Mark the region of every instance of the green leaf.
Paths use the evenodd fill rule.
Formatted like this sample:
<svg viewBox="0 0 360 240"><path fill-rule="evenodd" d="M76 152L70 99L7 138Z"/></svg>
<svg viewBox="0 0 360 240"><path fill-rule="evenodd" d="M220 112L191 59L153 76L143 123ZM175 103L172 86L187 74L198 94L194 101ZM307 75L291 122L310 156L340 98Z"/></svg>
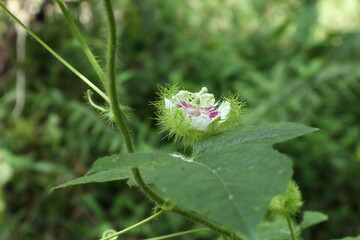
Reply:
<svg viewBox="0 0 360 240"><path fill-rule="evenodd" d="M168 165L169 157L171 163L171 156L167 153L137 153L139 154L118 155L102 158L96 161L91 168L86 176L80 177L69 181L56 187L52 188L52 190L82 184L97 182L106 182L127 179L129 179L128 183L130 186L135 185L132 176L130 169L134 167L138 167L143 168L142 174L144 179L148 182L152 182L153 176L155 172L153 168L155 165L158 166L164 164Z"/></svg>
<svg viewBox="0 0 360 240"><path fill-rule="evenodd" d="M312 226L328 220L328 216L322 213L313 211L306 211L305 210L303 219L299 226L299 227L301 230L301 231Z"/></svg>
<svg viewBox="0 0 360 240"><path fill-rule="evenodd" d="M291 236L291 234L288 226L286 221L284 220L277 220L279 221L269 222L263 222L258 226L257 230L258 236L260 240L289 240Z"/></svg>
<svg viewBox="0 0 360 240"><path fill-rule="evenodd" d="M271 199L285 191L292 175L292 164L289 158L271 148L274 143L284 141L316 130L299 124L289 123L279 123L256 127L241 128L219 134L202 141L195 146L195 153L193 158L187 158L179 154L173 155L165 153L144 153L113 156L97 160L91 168L90 175L74 183L78 184L87 181L105 181L107 177L109 181L116 179L116 171L120 171L135 167L151 172L155 190L170 200L186 209L197 213L234 230L244 237L256 238L256 228L265 214ZM119 174L120 178L124 177Z"/></svg>
<svg viewBox="0 0 360 240"><path fill-rule="evenodd" d="M106 182L125 179L129 178L131 176L131 172L127 169L113 169L115 170L110 170L98 172L94 174L87 176L80 177L69 181L65 183L55 187L50 190L52 191L61 188L77 185L98 182Z"/></svg>
<svg viewBox="0 0 360 240"><path fill-rule="evenodd" d="M245 128L239 128L229 131L218 134L215 136L206 139L202 141L196 146L195 150L195 154L198 155L203 153L210 149L222 148L223 146L227 146L241 143L252 142L265 142L271 144L281 142L301 136L318 130L320 130L316 128L312 128L296 123L271 123L260 126Z"/></svg>
<svg viewBox="0 0 360 240"><path fill-rule="evenodd" d="M90 170L87 175L82 177L71 180L65 183L55 187L51 190L82 184L97 182L106 182L125 179L129 179L130 185L133 185L134 181L131 173L130 168L135 167L145 167L145 178L152 179L152 175L154 171L150 167L154 165L159 165L166 162L170 156L169 154L155 153L138 153L140 154L121 155L117 155L100 159L95 162ZM117 160L121 157L121 161Z"/></svg>
<svg viewBox="0 0 360 240"><path fill-rule="evenodd" d="M213 178L219 182L219 190L208 189L208 192L214 191L218 194L213 198L218 200L221 195L222 201L208 203L206 207L210 206L211 210L208 216L219 221L223 224L239 231L247 236L254 236L256 227L266 213L269 201L275 196L284 192L290 180L292 174L291 161L285 156L272 149L271 146L275 143L284 141L317 130L300 124L288 123L278 123L261 126L246 128L240 128L219 134L204 140L195 146L195 153L198 162L202 164L213 174ZM189 204L194 206L193 210L200 212L205 208L198 200L199 205Z"/></svg>

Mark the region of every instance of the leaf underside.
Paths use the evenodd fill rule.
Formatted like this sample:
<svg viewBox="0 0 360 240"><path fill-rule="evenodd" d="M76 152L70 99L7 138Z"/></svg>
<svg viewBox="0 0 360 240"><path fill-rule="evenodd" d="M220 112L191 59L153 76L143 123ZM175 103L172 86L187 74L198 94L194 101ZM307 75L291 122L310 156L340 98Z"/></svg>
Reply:
<svg viewBox="0 0 360 240"><path fill-rule="evenodd" d="M254 127L240 128L218 134L204 140L195 145L193 158L188 159L179 155L171 155L167 153L141 153L126 155L118 155L99 159L94 163L87 176L73 180L58 187L63 187L91 182L101 182L117 180L131 177L129 169L137 166L141 171L145 171L150 175L154 190L180 206L228 227L236 231L245 238L256 239L256 228L265 214L270 200L285 191L292 175L292 164L290 159L272 148L273 144L291 139L317 130L300 124L290 123L278 123Z"/></svg>

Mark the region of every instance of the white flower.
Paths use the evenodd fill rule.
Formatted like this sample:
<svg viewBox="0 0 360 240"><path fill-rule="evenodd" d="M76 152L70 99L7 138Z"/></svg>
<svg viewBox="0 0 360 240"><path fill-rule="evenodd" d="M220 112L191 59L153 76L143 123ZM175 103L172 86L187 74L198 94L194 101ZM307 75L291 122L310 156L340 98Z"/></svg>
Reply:
<svg viewBox="0 0 360 240"><path fill-rule="evenodd" d="M202 87L201 91L193 93L188 91L180 91L170 99L166 98L164 99L165 103L165 108L168 109L180 108L183 109L184 115L194 129L201 131L207 131L212 123L217 126L226 121L231 109L230 103L227 101L222 102L218 108L217 107L218 103L216 103L213 94L207 93L207 87Z"/></svg>

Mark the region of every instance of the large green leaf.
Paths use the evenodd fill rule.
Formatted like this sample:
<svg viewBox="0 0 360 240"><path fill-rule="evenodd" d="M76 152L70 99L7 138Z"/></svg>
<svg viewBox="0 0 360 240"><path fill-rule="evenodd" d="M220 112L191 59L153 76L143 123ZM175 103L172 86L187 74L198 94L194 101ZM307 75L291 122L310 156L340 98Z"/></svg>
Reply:
<svg viewBox="0 0 360 240"><path fill-rule="evenodd" d="M221 206L222 210L216 213L216 218L234 229L240 229L249 236L253 236L256 227L259 223L266 212L269 201L275 196L285 191L292 174L291 161L285 156L280 154L271 148L273 144L293 138L317 130L300 124L288 123L279 123L249 128L239 128L232 131L225 132L213 137L206 139L198 144L195 149L195 153L197 160L212 170L221 183L224 196L227 192L228 199L216 204Z"/></svg>
<svg viewBox="0 0 360 240"><path fill-rule="evenodd" d="M257 230L258 236L260 240L288 240L291 238L291 234L287 223L285 220L277 220L279 221L269 222L263 222L258 226Z"/></svg>
<svg viewBox="0 0 360 240"><path fill-rule="evenodd" d="M205 152L212 148L214 150L217 148L222 148L222 147L236 144L250 142L262 142L270 144L281 142L313 132L319 130L316 128L312 128L296 123L272 123L270 124L265 124L260 126L244 128L239 128L229 131L218 134L215 136L206 139L202 141L196 146L195 153L197 155Z"/></svg>
<svg viewBox="0 0 360 240"><path fill-rule="evenodd" d="M52 190L54 190L60 188L71 186L82 184L98 182L106 182L125 179L129 178L131 176L131 172L127 169L114 169L112 170L100 171L96 173L90 175L77 178L69 181L56 187L52 188Z"/></svg>
<svg viewBox="0 0 360 240"><path fill-rule="evenodd" d="M243 237L256 238L256 227L266 213L269 201L275 196L284 192L291 178L292 170L290 159L274 150L271 146L275 143L283 141L314 131L315 129L292 123L280 123L257 127L240 128L213 136L195 145L195 155L191 158L187 158L178 154L172 155L165 153L148 153L113 156L97 160L92 167L90 174L84 180L88 181L94 176L93 182L100 178L103 182L105 175L109 174L109 181L114 179L114 173L128 169L132 167L138 167L152 173L155 190L178 205L195 212L236 231ZM62 185L67 187L70 183ZM81 180L75 183L80 184Z"/></svg>
<svg viewBox="0 0 360 240"><path fill-rule="evenodd" d="M82 184L97 182L107 182L112 181L132 178L132 176L130 168L135 167L143 167L146 174L152 176L149 178L153 178L152 174L155 172L152 168L161 164L168 164L170 158L171 163L171 156L166 153L137 153L139 154L117 155L103 158L96 161L86 176L81 177L71 180L52 189L53 190L66 187Z"/></svg>

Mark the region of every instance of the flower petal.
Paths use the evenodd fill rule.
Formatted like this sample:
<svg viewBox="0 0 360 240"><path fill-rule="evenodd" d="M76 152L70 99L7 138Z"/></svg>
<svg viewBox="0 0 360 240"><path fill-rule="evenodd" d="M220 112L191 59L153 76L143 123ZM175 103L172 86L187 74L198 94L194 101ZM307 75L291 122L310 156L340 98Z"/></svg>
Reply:
<svg viewBox="0 0 360 240"><path fill-rule="evenodd" d="M214 107L210 106L212 107L208 107L200 109L201 113L208 115L211 119L212 119L219 115L219 111Z"/></svg>
<svg viewBox="0 0 360 240"><path fill-rule="evenodd" d="M208 130L207 129L209 125L212 121L209 116L205 115L206 114L202 114L199 116L191 119L191 126L197 130L202 131Z"/></svg>
<svg viewBox="0 0 360 240"><path fill-rule="evenodd" d="M218 109L219 113L220 112L219 114L221 117L220 123L225 121L226 120L229 113L230 113L231 107L229 102L227 101L223 102L222 102Z"/></svg>
<svg viewBox="0 0 360 240"><path fill-rule="evenodd" d="M191 92L180 90L182 91L180 91L173 97L176 103L183 102L183 101L188 102L189 102L189 100L191 97L192 93Z"/></svg>

